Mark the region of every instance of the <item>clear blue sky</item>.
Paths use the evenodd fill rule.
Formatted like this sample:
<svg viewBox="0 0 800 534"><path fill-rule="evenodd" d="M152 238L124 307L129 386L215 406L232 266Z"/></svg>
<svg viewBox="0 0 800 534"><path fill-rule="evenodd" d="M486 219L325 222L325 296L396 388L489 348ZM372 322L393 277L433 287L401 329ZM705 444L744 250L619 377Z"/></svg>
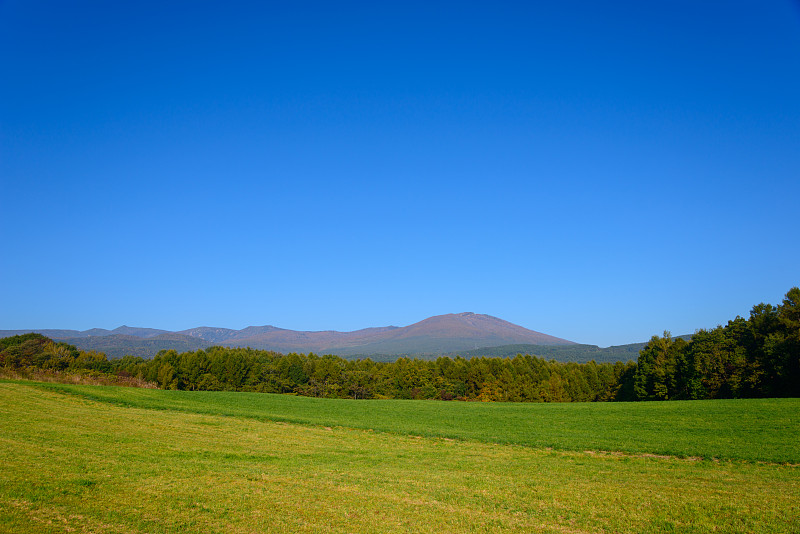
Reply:
<svg viewBox="0 0 800 534"><path fill-rule="evenodd" d="M175 330L204 325L234 328L266 324L301 330L350 330L377 325L406 325L436 314L466 311L485 313L555 336L603 346L642 341L667 329L678 335L721 324L762 301L776 304L800 279L800 8L797 1L737 2L241 2L141 2L1 0L0 11L0 329L144 326Z"/></svg>

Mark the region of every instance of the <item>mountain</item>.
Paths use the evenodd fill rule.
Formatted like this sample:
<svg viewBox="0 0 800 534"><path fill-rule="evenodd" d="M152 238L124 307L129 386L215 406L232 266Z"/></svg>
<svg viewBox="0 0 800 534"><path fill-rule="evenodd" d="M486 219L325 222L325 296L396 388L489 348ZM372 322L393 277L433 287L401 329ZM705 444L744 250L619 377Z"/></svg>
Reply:
<svg viewBox="0 0 800 534"><path fill-rule="evenodd" d="M244 347L281 352L327 353L345 356L366 354L390 356L405 355L437 355L488 347L517 344L533 344L539 346L572 346L573 342L531 330L492 316L467 312L434 316L405 327L388 326L368 328L349 332L329 331L296 331L270 326L252 326L239 330L211 327L200 327L174 332L154 329L123 326L113 330L96 329L84 331L68 330L36 330L54 339L64 340L84 350L95 350L104 352L113 358L127 354L151 356L162 349L174 349L180 351L194 350L213 345ZM32 330L0 331L0 337L24 333Z"/></svg>
<svg viewBox="0 0 800 534"><path fill-rule="evenodd" d="M253 326L243 330L241 334L220 344L227 346L248 346L253 348L283 352L301 352L334 353L334 347L358 347L363 346L398 328L390 327L369 328L350 332L326 331L297 331L273 328L272 330L258 332Z"/></svg>
<svg viewBox="0 0 800 534"><path fill-rule="evenodd" d="M199 327L176 332L174 333L201 340L214 344L218 344L236 336L240 331L225 328L205 327Z"/></svg>
<svg viewBox="0 0 800 534"><path fill-rule="evenodd" d="M171 333L170 331L148 328L129 327L124 325L111 331L111 334L118 335L125 335L143 338L151 338L163 334Z"/></svg>
<svg viewBox="0 0 800 534"><path fill-rule="evenodd" d="M118 358L128 355L151 358L161 350L173 349L180 352L194 351L212 345L205 341L173 333L167 333L147 338L137 336L114 334L103 336L97 336L73 338L52 338L75 346L84 351L92 351L103 352L110 358Z"/></svg>
<svg viewBox="0 0 800 534"><path fill-rule="evenodd" d="M94 336L104 336L111 335L111 331L104 329L92 329L84 331L61 329L36 329L32 330L0 330L0 337L7 337L32 332L40 333L52 339L83 338Z"/></svg>
<svg viewBox="0 0 800 534"><path fill-rule="evenodd" d="M116 335L129 336L140 338L148 338L156 336L160 334L170 333L170 331L147 328L128 327L123 325L113 330L96 328L83 331L59 329L14 330L0 330L0 338L7 337L32 332L37 332L53 339L80 339L92 337L104 337Z"/></svg>
<svg viewBox="0 0 800 534"><path fill-rule="evenodd" d="M449 314L431 317L409 326L385 332L364 343L332 346L327 350L338 355L363 354L438 354L511 344L564 345L572 345L573 342L531 330L492 316L466 312L457 314Z"/></svg>

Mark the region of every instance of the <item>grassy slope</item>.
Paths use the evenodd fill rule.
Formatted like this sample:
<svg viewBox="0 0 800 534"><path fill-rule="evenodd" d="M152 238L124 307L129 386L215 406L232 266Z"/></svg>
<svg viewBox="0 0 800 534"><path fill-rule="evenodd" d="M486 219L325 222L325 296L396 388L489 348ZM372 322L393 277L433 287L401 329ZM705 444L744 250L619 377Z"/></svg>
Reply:
<svg viewBox="0 0 800 534"><path fill-rule="evenodd" d="M307 426L235 417L118 406L28 385L0 383L0 532L62 532L72 530L91 532L516 532L571 533L594 532L644 533L671 532L797 532L800 528L800 471L796 467L735 461L721 462L548 450L510 445L425 438L335 427Z"/></svg>
<svg viewBox="0 0 800 534"><path fill-rule="evenodd" d="M96 400L143 408L166 409L297 423L367 429L385 432L523 445L564 450L599 450L666 455L776 462L800 463L800 399L764 399L632 403L579 403L571 404L471 403L392 400L388 401L340 400L248 393L164 391L126 388L50 384L44 387L80 395Z"/></svg>

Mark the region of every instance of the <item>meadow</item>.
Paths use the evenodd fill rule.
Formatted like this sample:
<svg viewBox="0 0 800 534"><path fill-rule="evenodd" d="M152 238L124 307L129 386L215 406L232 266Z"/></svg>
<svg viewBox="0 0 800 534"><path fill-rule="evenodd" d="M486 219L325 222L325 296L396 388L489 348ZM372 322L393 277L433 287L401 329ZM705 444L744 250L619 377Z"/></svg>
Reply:
<svg viewBox="0 0 800 534"><path fill-rule="evenodd" d="M518 404L417 401L351 401L259 394L167 391L2 381L0 385L0 532L541 532L545 533L800 532L800 399L579 404Z"/></svg>
<svg viewBox="0 0 800 534"><path fill-rule="evenodd" d="M41 387L102 402L137 408L180 411L310 425L333 426L393 433L575 451L598 450L691 457L761 461L779 463L800 463L800 399L730 399L664 402L594 403L494 403L415 400L367 400L329 399L242 392L196 392L79 385L48 384Z"/></svg>

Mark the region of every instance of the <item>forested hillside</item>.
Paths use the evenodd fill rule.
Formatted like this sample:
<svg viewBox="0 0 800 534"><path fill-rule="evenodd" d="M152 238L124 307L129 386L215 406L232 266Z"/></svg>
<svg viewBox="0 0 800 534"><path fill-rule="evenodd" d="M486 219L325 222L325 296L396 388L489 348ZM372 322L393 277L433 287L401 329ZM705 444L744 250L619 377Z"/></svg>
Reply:
<svg viewBox="0 0 800 534"><path fill-rule="evenodd" d="M534 354L545 359L565 362L586 363L593 360L599 363L604 362L614 363L618 361L627 362L636 360L640 351L648 342L636 343L602 348L596 345L578 344L559 346L549 346L524 344L497 346L465 351L449 355L454 357L458 355L466 358L479 357L512 357L518 354ZM691 335L682 336L688 340Z"/></svg>
<svg viewBox="0 0 800 534"><path fill-rule="evenodd" d="M654 337L642 350L638 358L633 390L635 398L640 400L757 397L800 397L800 290L796 286L788 292L779 307L762 303L753 307L749 319L738 317L712 330L700 330L688 341L671 338L667 332L661 337Z"/></svg>
<svg viewBox="0 0 800 534"><path fill-rule="evenodd" d="M530 355L488 358L439 357L435 360L400 358L393 362L376 362L370 359L346 360L337 356L275 352L240 348L214 347L180 353L174 350L162 350L151 360L131 356L109 361L103 353L81 351L64 343L55 343L38 333L0 339L0 368L18 373L38 369L61 373L92 373L152 383L166 389L249 391L340 398L385 398L539 402L693 399L800 396L800 288L791 288L781 305L759 304L752 309L749 319L738 317L712 330L700 330L689 339L655 336L640 350L637 362L595 363L562 363Z"/></svg>

